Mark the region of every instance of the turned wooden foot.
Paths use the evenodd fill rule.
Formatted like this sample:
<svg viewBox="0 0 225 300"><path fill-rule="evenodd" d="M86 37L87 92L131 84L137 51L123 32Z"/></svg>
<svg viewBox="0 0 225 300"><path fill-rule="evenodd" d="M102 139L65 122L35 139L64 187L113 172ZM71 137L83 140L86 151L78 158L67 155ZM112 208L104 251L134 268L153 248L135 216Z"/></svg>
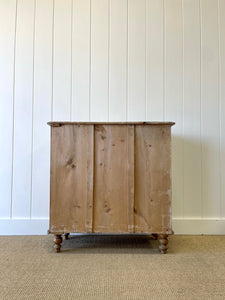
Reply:
<svg viewBox="0 0 225 300"><path fill-rule="evenodd" d="M158 234L152 234L152 238L155 240L159 239L158 238Z"/></svg>
<svg viewBox="0 0 225 300"><path fill-rule="evenodd" d="M68 240L69 236L69 233L64 233L63 238L64 240Z"/></svg>
<svg viewBox="0 0 225 300"><path fill-rule="evenodd" d="M54 245L55 243L54 247L56 250L56 252L60 252L61 247L62 239L61 235L55 235L54 238Z"/></svg>
<svg viewBox="0 0 225 300"><path fill-rule="evenodd" d="M168 245L168 235L164 234L160 234L158 239L159 241L159 250L162 254L166 254L168 248L167 243Z"/></svg>

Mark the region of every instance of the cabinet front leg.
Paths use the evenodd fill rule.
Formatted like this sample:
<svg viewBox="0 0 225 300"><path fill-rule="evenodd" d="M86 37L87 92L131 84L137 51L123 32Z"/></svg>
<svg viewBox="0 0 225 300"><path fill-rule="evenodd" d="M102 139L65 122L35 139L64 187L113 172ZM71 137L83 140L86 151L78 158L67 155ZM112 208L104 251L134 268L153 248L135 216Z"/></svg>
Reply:
<svg viewBox="0 0 225 300"><path fill-rule="evenodd" d="M166 254L168 248L167 243L168 245L168 235L164 234L160 234L158 239L159 241L159 250L162 254Z"/></svg>
<svg viewBox="0 0 225 300"><path fill-rule="evenodd" d="M54 239L54 245L55 243L54 248L55 248L57 253L59 253L60 252L62 240L62 236L60 235L55 234Z"/></svg>
<svg viewBox="0 0 225 300"><path fill-rule="evenodd" d="M69 238L69 233L64 233L63 238L64 240L68 240Z"/></svg>
<svg viewBox="0 0 225 300"><path fill-rule="evenodd" d="M158 238L158 234L152 234L152 238L155 240L159 239Z"/></svg>

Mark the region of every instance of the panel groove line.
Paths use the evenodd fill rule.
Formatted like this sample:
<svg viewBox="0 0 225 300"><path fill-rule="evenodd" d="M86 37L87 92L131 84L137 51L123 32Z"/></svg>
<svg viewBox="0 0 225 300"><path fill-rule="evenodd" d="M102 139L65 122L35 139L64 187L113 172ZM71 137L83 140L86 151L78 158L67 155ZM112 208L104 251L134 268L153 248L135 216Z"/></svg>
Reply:
<svg viewBox="0 0 225 300"><path fill-rule="evenodd" d="M221 13L225 7L225 6L223 7L221 1L217 0L218 2L218 79L219 77L218 83L218 87L219 93L218 91L219 103L219 147L220 167L220 218L224 217L223 216L223 205L222 201L223 193L223 167L222 160L223 162L222 152L223 154L222 143L222 113L221 115L222 109L222 90L221 86L222 82L221 80L222 74L222 68L223 66L221 58L221 47L222 49L221 43L223 42L222 37L221 30L222 32L221 24L222 22L221 17ZM225 27L225 22L224 25Z"/></svg>
<svg viewBox="0 0 225 300"><path fill-rule="evenodd" d="M108 61L109 46L108 41L109 43L108 35L109 31L108 27L109 23L109 14L108 16L109 8L109 0L92 0L91 13L91 121L95 121L99 120L104 121L108 120L108 74L109 70Z"/></svg>
<svg viewBox="0 0 225 300"><path fill-rule="evenodd" d="M183 41L182 22L183 24L182 15L182 2L179 0L165 0L165 118L170 119L176 122L176 126L173 127L172 146L172 157L173 189L173 215L176 217L183 215L183 142L183 131L182 127L183 123L182 116L183 109L182 105L183 85L182 80L183 74L183 70L182 66L183 62Z"/></svg>
<svg viewBox="0 0 225 300"><path fill-rule="evenodd" d="M73 11L74 4L74 0L71 0L71 56L70 61L71 59L70 68L70 121L72 121L73 104L73 90L72 86L73 82L73 19L74 21L73 15L74 9Z"/></svg>
<svg viewBox="0 0 225 300"><path fill-rule="evenodd" d="M128 9L128 121L137 121L144 120L146 115L145 111L146 91L145 83L146 81L145 77L146 77L145 55L146 51L146 39L145 41L146 36L145 32L146 28L146 19L145 21L146 14L145 10L146 6L145 0L129 0Z"/></svg>
<svg viewBox="0 0 225 300"><path fill-rule="evenodd" d="M163 0L147 0L146 3L146 69L146 120L156 120L161 121L165 118L163 117L164 105L164 13Z"/></svg>
<svg viewBox="0 0 225 300"><path fill-rule="evenodd" d="M201 152L201 156L200 160L201 164L201 218L203 218L203 182L202 178L203 162L202 158L203 148L203 144L202 131L203 127L202 122L202 101L203 103L202 94L202 5L201 1L203 0L199 0L199 9L200 27L200 138Z"/></svg>
<svg viewBox="0 0 225 300"><path fill-rule="evenodd" d="M203 217L213 217L220 216L220 169L219 142L220 138L219 133L219 91L218 86L219 82L218 45L219 36L218 29L218 6L217 1L206 0L201 2L202 18L202 96L202 166L203 200Z"/></svg>
<svg viewBox="0 0 225 300"><path fill-rule="evenodd" d="M70 113L71 107L71 35L72 23L71 25L72 17L71 19L72 11L72 0L55 0L54 9L54 41L53 48L54 46L53 57L53 74L54 72L53 81L53 120L70 120L71 112Z"/></svg>
<svg viewBox="0 0 225 300"><path fill-rule="evenodd" d="M18 0L17 22L17 33L15 64L15 92L14 137L14 151L13 162L14 166L13 173L13 189L12 216L13 218L30 217L31 176L32 149L32 105L33 83L33 39L34 11L35 5L34 0Z"/></svg>
<svg viewBox="0 0 225 300"><path fill-rule="evenodd" d="M200 16L199 1L193 0L188 1L183 1L183 159L184 163L183 174L183 217L201 217L201 119L200 82L201 59L200 54Z"/></svg>
<svg viewBox="0 0 225 300"><path fill-rule="evenodd" d="M52 25L53 17L52 13L53 9L53 0L37 0L36 7L35 43L34 52L35 52L34 63L34 100L33 123L33 161L32 184L32 203L31 216L32 218L41 217L47 217L49 213L49 202L48 204L49 190L50 146L50 134L49 127L45 124L51 119L52 73L51 66L52 60ZM45 19L45 26L42 25Z"/></svg>
<svg viewBox="0 0 225 300"><path fill-rule="evenodd" d="M31 132L31 161L30 180L31 180L30 185L31 186L30 191L30 219L32 216L32 201L33 183L33 159L34 133L34 86L35 62L35 40L36 22L36 4L37 0L34 0L34 10L33 29L33 53L32 68L33 72L32 77L32 114L31 119L32 117Z"/></svg>
<svg viewBox="0 0 225 300"><path fill-rule="evenodd" d="M220 91L219 89L220 97L220 151L220 165L221 171L220 169L221 193L221 209L222 217L225 218L225 185L223 184L225 181L225 120L223 116L225 116L225 0L219 0L219 45L220 47L219 54L220 63L219 61L220 72L219 76L220 84Z"/></svg>
<svg viewBox="0 0 225 300"><path fill-rule="evenodd" d="M73 0L73 11L72 42L72 61L71 65L72 71L72 81L71 90L72 88L71 118L72 120L83 121L89 121L90 113L90 58L91 50L90 46L91 32L91 22L90 18L91 10L91 5L90 0Z"/></svg>
<svg viewBox="0 0 225 300"><path fill-rule="evenodd" d="M14 167L13 163L14 151L14 143L15 125L15 74L16 56L16 38L17 20L18 4L18 0L16 0L16 5L15 22L14 41L14 50L13 65L14 63L13 72L13 100L12 125L12 155L11 160L12 158L11 175L11 192L10 211L10 219L12 219L12 215L13 199L13 185Z"/></svg>
<svg viewBox="0 0 225 300"><path fill-rule="evenodd" d="M0 136L0 151L1 149L0 162L1 167L0 171L0 217L5 218L11 217L12 192L13 168L14 138L14 93L15 71L15 46L16 34L17 12L17 0L10 0L6 3L4 0L0 0L0 125L2 129L2 132Z"/></svg>
<svg viewBox="0 0 225 300"><path fill-rule="evenodd" d="M110 2L110 16L109 45L109 121L126 121L126 112L127 90L127 0L114 0Z"/></svg>

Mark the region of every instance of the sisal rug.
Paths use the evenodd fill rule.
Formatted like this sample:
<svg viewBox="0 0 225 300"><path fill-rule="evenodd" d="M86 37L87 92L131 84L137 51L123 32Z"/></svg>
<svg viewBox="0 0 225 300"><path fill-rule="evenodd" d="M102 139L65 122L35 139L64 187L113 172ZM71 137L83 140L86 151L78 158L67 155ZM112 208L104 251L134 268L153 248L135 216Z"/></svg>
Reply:
<svg viewBox="0 0 225 300"><path fill-rule="evenodd" d="M225 236L170 236L168 254L164 255L158 252L158 242L153 240L148 236L132 236L98 235L92 236L83 235L74 236L69 240L63 242L62 253L55 253L52 244L53 236L0 236L0 261L1 265L0 278L0 299L95 299L99 300L104 299L202 299L225 299Z"/></svg>

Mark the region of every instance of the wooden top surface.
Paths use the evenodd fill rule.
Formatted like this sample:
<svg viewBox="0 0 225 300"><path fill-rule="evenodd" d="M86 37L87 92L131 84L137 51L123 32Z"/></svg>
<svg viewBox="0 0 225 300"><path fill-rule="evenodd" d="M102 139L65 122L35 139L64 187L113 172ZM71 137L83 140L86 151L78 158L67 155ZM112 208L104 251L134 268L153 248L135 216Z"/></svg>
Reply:
<svg viewBox="0 0 225 300"><path fill-rule="evenodd" d="M174 122L169 121L163 122L159 122L155 121L149 122L150 121L142 122L77 122L59 121L51 121L47 123L48 125L53 126L69 125L102 125L100 124L105 125L168 125L172 126L176 123Z"/></svg>

